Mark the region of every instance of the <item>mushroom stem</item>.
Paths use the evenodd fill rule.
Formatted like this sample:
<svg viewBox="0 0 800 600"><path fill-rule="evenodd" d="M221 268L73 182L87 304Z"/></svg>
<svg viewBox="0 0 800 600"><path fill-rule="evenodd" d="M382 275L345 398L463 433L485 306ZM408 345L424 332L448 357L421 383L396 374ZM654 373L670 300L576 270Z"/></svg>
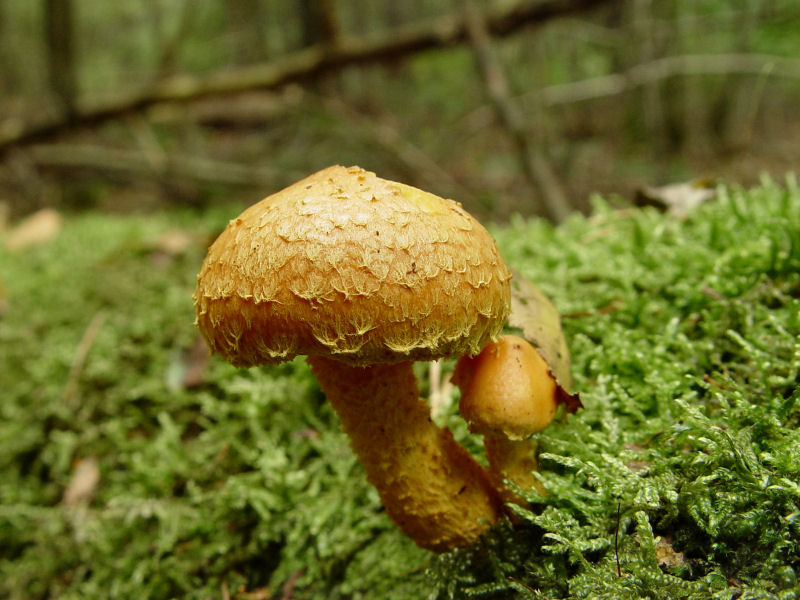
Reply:
<svg viewBox="0 0 800 600"><path fill-rule="evenodd" d="M558 386L547 364L535 348L524 339L513 335L502 335L497 341L486 346L478 356L459 359L451 381L461 389L460 412L472 431L484 435L484 444L487 454L490 475L505 501L525 505L525 500L504 485L508 479L522 488L534 488L541 493L545 493L544 487L531 473L538 470L537 445L527 438L547 427L556 414Z"/></svg>
<svg viewBox="0 0 800 600"><path fill-rule="evenodd" d="M411 362L363 367L353 367L329 358L313 356L308 361L329 401L337 413L369 480L376 488L388 514L401 530L423 548L443 552L472 543L498 518L502 501L485 471L453 437L449 429L439 427L433 423L427 403L420 397Z"/></svg>
<svg viewBox="0 0 800 600"><path fill-rule="evenodd" d="M537 449L538 444L533 440L528 439L522 440L509 439L504 434L490 433L484 436L484 444L489 464L489 470L496 487L503 497L504 501L524 506L528 503L505 484L506 479L523 489L534 489L541 495L547 494L543 484L532 474L538 470Z"/></svg>

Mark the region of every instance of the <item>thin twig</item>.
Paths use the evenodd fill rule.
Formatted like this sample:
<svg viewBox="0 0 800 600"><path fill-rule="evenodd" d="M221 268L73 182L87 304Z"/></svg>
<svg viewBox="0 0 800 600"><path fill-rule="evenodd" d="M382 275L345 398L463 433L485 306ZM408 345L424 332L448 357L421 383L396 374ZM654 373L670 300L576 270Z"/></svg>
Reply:
<svg viewBox="0 0 800 600"><path fill-rule="evenodd" d="M618 577L622 577L621 565L620 563L618 547L618 538L620 526L621 502L618 501L617 510L617 521L616 525L614 542L616 563L617 569Z"/></svg>
<svg viewBox="0 0 800 600"><path fill-rule="evenodd" d="M516 145L524 174L531 185L540 192L542 206L536 212L542 212L552 220L558 222L564 220L570 212L570 205L565 193L546 157L531 141L527 131L522 113L517 103L511 96L505 71L494 53L489 32L485 19L472 0L462 0L466 28L486 87L487 94L500 121Z"/></svg>
<svg viewBox="0 0 800 600"><path fill-rule="evenodd" d="M102 326L106 319L107 315L104 311L98 311L92 318L87 326L74 354L72 362L62 396L62 400L65 405L71 406L77 395L79 380L88 354Z"/></svg>
<svg viewBox="0 0 800 600"><path fill-rule="evenodd" d="M507 579L516 584L535 594L537 590L530 586L518 580L511 576L507 576Z"/></svg>

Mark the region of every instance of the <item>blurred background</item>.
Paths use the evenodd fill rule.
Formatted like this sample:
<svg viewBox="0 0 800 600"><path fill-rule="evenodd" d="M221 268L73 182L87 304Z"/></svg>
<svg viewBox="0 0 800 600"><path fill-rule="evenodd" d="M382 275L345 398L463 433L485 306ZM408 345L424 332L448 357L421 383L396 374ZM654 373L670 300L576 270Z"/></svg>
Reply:
<svg viewBox="0 0 800 600"><path fill-rule="evenodd" d="M538 214L559 222L574 210L586 211L591 192L614 193L631 202L647 187L676 182L727 180L749 185L764 171L778 177L798 166L800 146L800 4L795 0L267 0L3 0L0 4L0 211L7 222L47 206L63 211L149 211L178 206L204 207L212 203L248 204L328 164L354 164L460 201L480 218L501 221L513 213Z"/></svg>

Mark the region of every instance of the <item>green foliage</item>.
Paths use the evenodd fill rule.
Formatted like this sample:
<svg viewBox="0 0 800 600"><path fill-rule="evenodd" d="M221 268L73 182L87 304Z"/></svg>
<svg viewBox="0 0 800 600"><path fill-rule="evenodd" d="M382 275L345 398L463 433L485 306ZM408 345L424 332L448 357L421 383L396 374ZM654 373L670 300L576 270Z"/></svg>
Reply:
<svg viewBox="0 0 800 600"><path fill-rule="evenodd" d="M195 274L203 257L207 228L193 246L176 254L164 253L160 241L177 227L199 227L195 222L88 216L73 220L55 241L24 254L4 255L0 266L9 299L0 334L3 349L0 383L6 394L0 422L0 595L15 598L44 597L208 597L209 591L255 589L292 580L326 597L332 589L359 590L344 576L356 564L363 585L385 586L386 569L359 555L365 547L380 548L388 531L400 557L419 563L425 554L395 534L323 400L301 362L270 370L237 371L218 360L209 365L206 384L190 391L174 384L174 372L185 368L183 356L195 342L191 298ZM73 475L72 462L90 457L97 459L101 477L91 506L70 506L61 499ZM80 374L79 394L68 395L72 358L96 315L104 316Z"/></svg>
<svg viewBox="0 0 800 600"><path fill-rule="evenodd" d="M540 438L544 498L525 492L531 504L495 528L477 546L438 557L418 549L390 524L303 360L269 369L237 370L215 358L206 367L204 384L188 389L180 384L196 341L190 296L206 244L229 215L134 217L88 216L70 218L58 238L23 253L0 253L0 304L6 305L0 327L0 596L12 598L244 597L257 590L278 598L796 598L800 549L800 192L791 178L784 188L766 180L757 190L719 188L718 198L682 222L648 209L615 211L598 199L592 218L574 217L560 227L520 219L494 232L507 260L546 292L560 309L572 351L575 386L587 408L550 427ZM68 503L63 496L86 459L96 460L100 477L90 499ZM177 231L192 232L194 242L177 249L162 241Z"/></svg>
<svg viewBox="0 0 800 600"><path fill-rule="evenodd" d="M553 296L564 313L575 315L563 321L572 346L575 374L586 410L547 430L541 439L542 480L550 493L544 498L528 495L532 507L514 511L519 522L512 536L536 541L517 557L475 579L476 560L465 560L448 573L450 597L504 595L524 597L682 598L793 597L798 593L795 571L800 565L800 446L800 403L800 199L793 178L785 190L769 182L753 191L720 188L718 199L683 223L650 211L614 212L600 201L592 219L575 218L557 230L541 223L519 222L497 235L509 259Z"/></svg>

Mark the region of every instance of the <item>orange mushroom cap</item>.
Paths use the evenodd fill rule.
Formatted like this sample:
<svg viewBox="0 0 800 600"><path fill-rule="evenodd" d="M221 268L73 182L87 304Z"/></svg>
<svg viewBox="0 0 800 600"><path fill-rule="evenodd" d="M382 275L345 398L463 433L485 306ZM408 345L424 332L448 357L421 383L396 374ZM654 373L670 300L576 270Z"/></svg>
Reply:
<svg viewBox="0 0 800 600"><path fill-rule="evenodd" d="M460 413L470 425L471 430L481 434L500 433L509 439L523 439L541 431L550 424L555 416L558 405L557 394L558 386L547 364L534 347L518 336L503 335L494 343L488 345L478 356L462 358L457 365L452 381L461 389Z"/></svg>
<svg viewBox="0 0 800 600"><path fill-rule="evenodd" d="M200 272L194 298L198 326L211 349L239 367L281 362L298 355L327 356L354 366L475 354L498 334L509 313L511 276L490 234L458 204L404 184L388 181L357 167L333 166L314 174L248 208L226 228L210 248Z"/></svg>

